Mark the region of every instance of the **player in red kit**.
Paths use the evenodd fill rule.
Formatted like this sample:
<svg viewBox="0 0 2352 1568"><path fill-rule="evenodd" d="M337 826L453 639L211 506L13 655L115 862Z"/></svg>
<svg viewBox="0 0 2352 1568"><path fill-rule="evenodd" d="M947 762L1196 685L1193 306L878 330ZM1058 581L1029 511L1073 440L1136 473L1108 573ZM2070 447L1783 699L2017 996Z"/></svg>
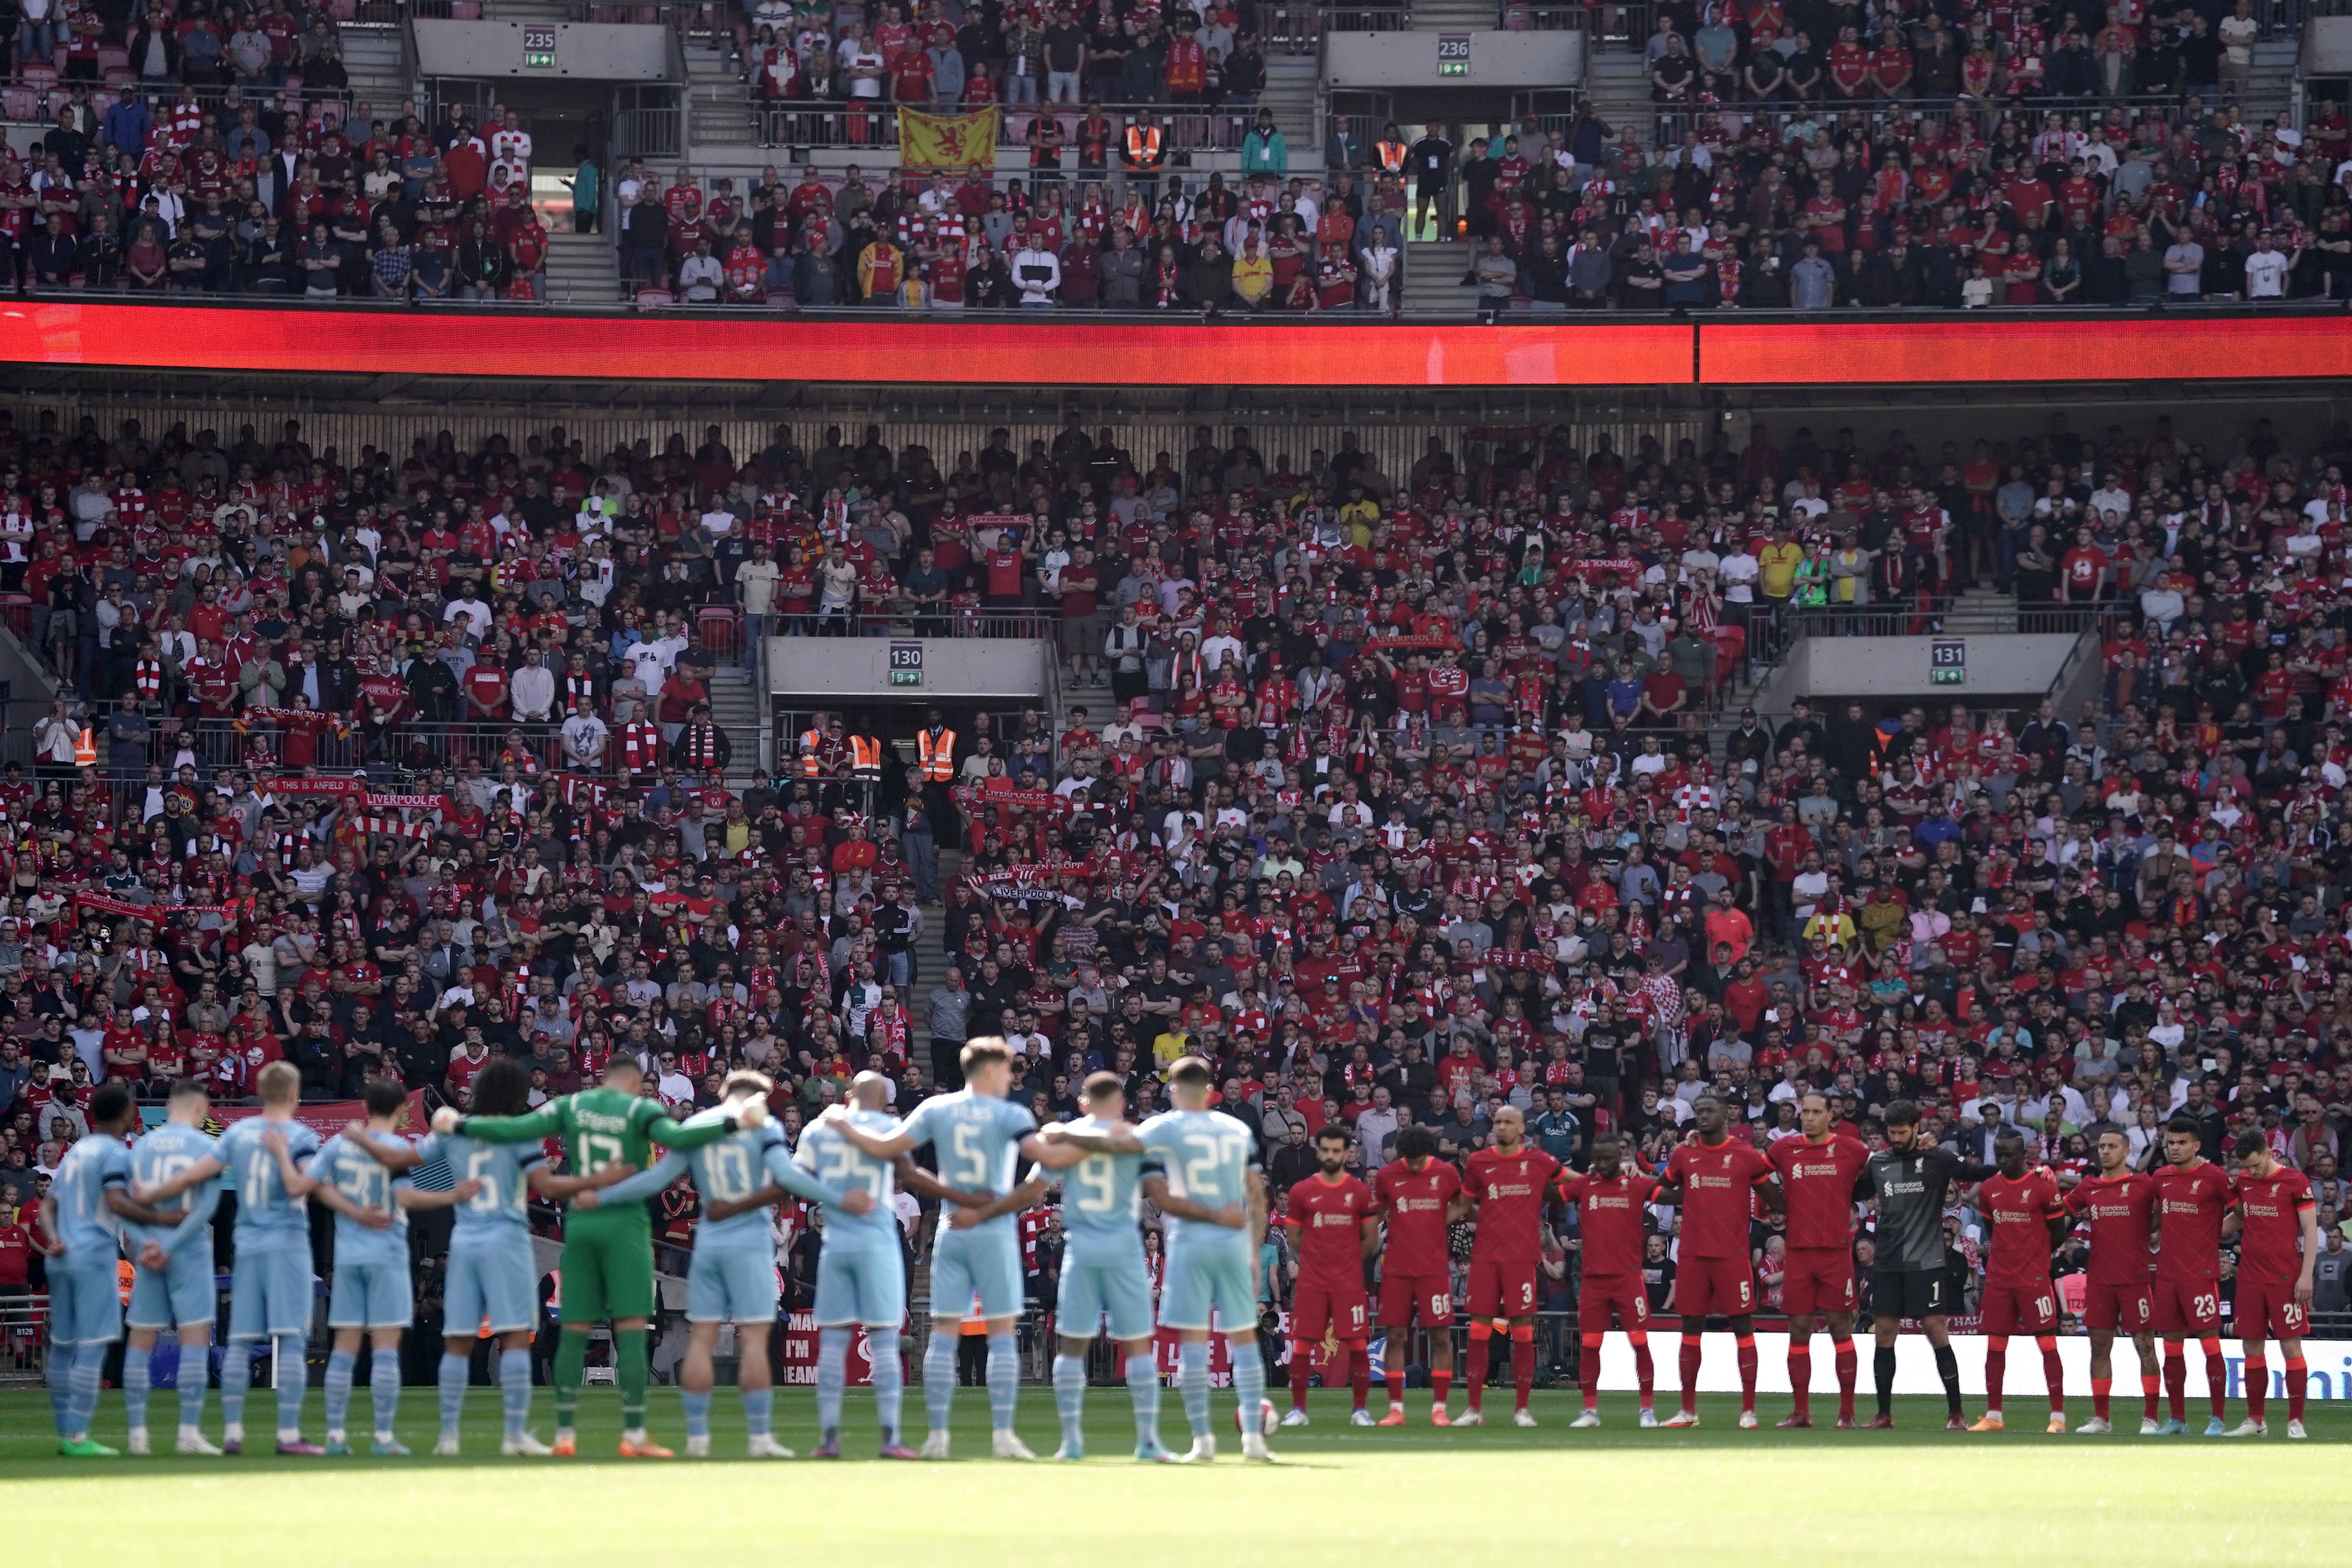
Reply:
<svg viewBox="0 0 2352 1568"><path fill-rule="evenodd" d="M2121 1131L2102 1132L2095 1146L2100 1173L2084 1179L2065 1196L2069 1215L2087 1216L2090 1235L2084 1321L2091 1340L2090 1365L2094 1418L2076 1429L2079 1435L2104 1435L2111 1432L2112 1348L2118 1329L2130 1334L2137 1352L2144 1402L2141 1435L2152 1435L2158 1428L2158 1375L2151 1328L2153 1309L2149 1273L2149 1246L2154 1227L2155 1186L2152 1178L2128 1170L2129 1145Z"/></svg>
<svg viewBox="0 0 2352 1568"><path fill-rule="evenodd" d="M1508 1317L1516 1396L1514 1425L1525 1427L1537 1425L1528 1407L1535 1361L1533 1324L1540 1265L1540 1219L1548 1194L1561 1167L1555 1159L1525 1142L1525 1117L1517 1108L1506 1105L1493 1116L1493 1145L1473 1152L1466 1163L1465 1192L1475 1206L1477 1223L1468 1280L1469 1364L1465 1370L1469 1406L1454 1425L1483 1425L1482 1391L1488 1369L1493 1320Z"/></svg>
<svg viewBox="0 0 2352 1568"><path fill-rule="evenodd" d="M1601 1352L1605 1334L1613 1324L1625 1332L1635 1355L1642 1427L1655 1426L1653 1406L1654 1367L1648 1346L1648 1303L1643 1270L1645 1247L1644 1208L1658 1184L1648 1173L1624 1169L1621 1143L1612 1136L1603 1135L1592 1145L1591 1171L1565 1177L1559 1184L1562 1196L1578 1209L1581 1278L1579 1299L1582 1411L1571 1426L1581 1429L1601 1426L1598 1405Z"/></svg>
<svg viewBox="0 0 2352 1568"><path fill-rule="evenodd" d="M1353 1394L1352 1425L1372 1426L1366 1405L1369 1384L1368 1307L1362 1267L1374 1249L1377 1233L1376 1204L1370 1187L1345 1171L1352 1135L1344 1123L1332 1122L1318 1130L1315 1142L1318 1172L1291 1186L1284 1223L1297 1231L1298 1271L1291 1317L1291 1408L1282 1422L1286 1427L1308 1425L1306 1399L1311 1352L1318 1342L1335 1347L1331 1376L1344 1369Z"/></svg>
<svg viewBox="0 0 2352 1568"><path fill-rule="evenodd" d="M1852 1335L1857 1304L1853 1243L1857 1191L1866 1192L1869 1150L1859 1139L1835 1131L1835 1112L1826 1094L1808 1092L1800 1099L1801 1137L1778 1139L1766 1152L1778 1174L1787 1212L1781 1303L1789 1321L1788 1368L1793 1396L1792 1414L1776 1425L1782 1427L1810 1427L1811 1339L1816 1312L1825 1317L1832 1343L1839 1397L1838 1429L1853 1427L1858 1364Z"/></svg>
<svg viewBox="0 0 2352 1568"><path fill-rule="evenodd" d="M2233 1330L2242 1342L2248 1415L2231 1436L2266 1436L2265 1405L2270 1374L2263 1350L2266 1339L2277 1339L2284 1357L2289 1438L2306 1437L2304 1421L2308 1375L2301 1340L2307 1330L2315 1266L2320 1248L2315 1191L2307 1176L2277 1162L2260 1131L2242 1132L2233 1148L2239 1166L2237 1191L2242 1226Z"/></svg>
<svg viewBox="0 0 2352 1568"><path fill-rule="evenodd" d="M1372 1191L1387 1224L1380 1288L1380 1322L1385 1333L1384 1365L1390 1406L1379 1425L1402 1426L1410 1328L1416 1317L1428 1340L1433 1425L1447 1426L1453 1353L1451 1329L1454 1320L1447 1229L1449 1221L1465 1210L1461 1176L1451 1163L1436 1158L1437 1138L1430 1128L1414 1124L1397 1133L1398 1156L1377 1172Z"/></svg>
<svg viewBox="0 0 2352 1568"><path fill-rule="evenodd" d="M2167 1123L2163 1138L2165 1163L2153 1172L2159 1226L2154 1296L2154 1325L2164 1344L2164 1376L2170 1415L2160 1435L2185 1434L2187 1367L2183 1340L2192 1332L2198 1337L2205 1362L2210 1410L2206 1436L2225 1435L2226 1365L2221 1356L2219 1274L2222 1224L2235 1196L2227 1171L2202 1157L2200 1131L2193 1119L2179 1115Z"/></svg>
<svg viewBox="0 0 2352 1568"><path fill-rule="evenodd" d="M1754 1409L1758 1362L1752 1325L1756 1293L1748 1236L1752 1194L1761 1190L1768 1206L1779 1210L1781 1202L1770 1162L1744 1137L1729 1134L1727 1106L1710 1093L1694 1102L1697 1136L1676 1146L1661 1181L1659 1197L1679 1202L1682 1213L1674 1303L1681 1321L1681 1409L1663 1425L1671 1427L1697 1426L1696 1392L1706 1318L1716 1315L1726 1317L1735 1336L1742 1393L1741 1428L1756 1427Z"/></svg>
<svg viewBox="0 0 2352 1568"><path fill-rule="evenodd" d="M1990 1234L1980 1314L1989 1346L1986 1371L1987 1414L1969 1428L1972 1432L2003 1431L2002 1400L2008 1341L2011 1333L2031 1332L2042 1352L2050 1414L2047 1433L2065 1432L2063 1370L2056 1344L2056 1294L2051 1268L2052 1248L2071 1229L2055 1175L2045 1168L2028 1169L2022 1137L2005 1131L1995 1142L1996 1173L1979 1184L1979 1207L1988 1219Z"/></svg>

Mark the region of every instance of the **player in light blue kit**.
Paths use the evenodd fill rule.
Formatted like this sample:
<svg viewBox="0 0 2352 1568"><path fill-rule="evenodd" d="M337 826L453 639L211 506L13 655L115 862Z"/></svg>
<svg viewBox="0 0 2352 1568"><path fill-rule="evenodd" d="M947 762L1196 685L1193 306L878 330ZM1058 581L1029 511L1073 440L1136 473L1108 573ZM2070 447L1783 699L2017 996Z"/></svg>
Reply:
<svg viewBox="0 0 2352 1568"><path fill-rule="evenodd" d="M1058 1345L1052 1377L1064 1436L1055 1458L1073 1460L1084 1458L1083 1420L1087 1354L1103 1325L1125 1350L1125 1373L1134 1411L1138 1461L1172 1459L1158 1436L1160 1378L1154 1352L1150 1283L1139 1226L1142 1177L1157 1163L1138 1146L1130 1152L1092 1152L1061 1173L1063 1226L1066 1247L1058 1297ZM1097 1072L1084 1082L1085 1117L1066 1126L1053 1123L1040 1130L1039 1141L1050 1145L1068 1134L1131 1135L1124 1080L1115 1073Z"/></svg>
<svg viewBox="0 0 2352 1568"><path fill-rule="evenodd" d="M1184 1057L1171 1065L1167 1082L1175 1109L1150 1119L1132 1136L1063 1131L1055 1142L1097 1152L1156 1154L1161 1169L1144 1175L1145 1196L1169 1217L1160 1322L1179 1334L1182 1395L1194 1439L1187 1462L1213 1460L1216 1446L1209 1424L1208 1340L1213 1328L1225 1337L1242 1416L1244 1458L1273 1461L1257 1419L1264 1397L1264 1364L1255 1344L1258 1253L1265 1231L1266 1200L1264 1181L1254 1163L1255 1138L1240 1121L1208 1109L1213 1070L1202 1058Z"/></svg>
<svg viewBox="0 0 2352 1568"><path fill-rule="evenodd" d="M179 1410L175 1451L182 1456L217 1456L219 1451L202 1436L201 1424L210 1382L208 1350L217 1307L211 1230L221 1187L216 1177L156 1208L180 1220L169 1229L133 1226L125 1229L137 1267L133 1279L122 1377L129 1426L128 1451L136 1456L152 1452L146 1417L153 1346L163 1331L176 1332ZM169 1093L166 1121L146 1132L131 1150L132 1178L141 1184L160 1184L215 1152L215 1140L201 1130L209 1110L209 1092L201 1079L178 1079ZM163 1259L158 1267L146 1266L149 1242Z"/></svg>
<svg viewBox="0 0 2352 1568"><path fill-rule="evenodd" d="M256 1342L274 1341L277 1348L278 1453L315 1457L324 1451L302 1439L299 1424L308 1386L304 1353L312 1301L312 1277L306 1199L285 1186L283 1163L302 1172L320 1144L313 1130L293 1119L300 1093L300 1075L290 1062L267 1064L256 1077L262 1112L229 1124L212 1154L195 1160L176 1175L134 1194L144 1203L161 1202L227 1172L233 1173L238 1202L233 1231L236 1251L232 1277L229 1352L222 1366L223 1452L243 1453L243 1416ZM283 1162L265 1142L273 1133L286 1145Z"/></svg>
<svg viewBox="0 0 2352 1568"><path fill-rule="evenodd" d="M363 1336L370 1342L374 1457L401 1457L410 1452L394 1435L399 1394L401 1342L415 1315L406 1216L411 1209L449 1207L470 1201L482 1191L479 1181L462 1181L443 1191L421 1191L409 1180L407 1162L390 1163L377 1159L373 1147L404 1142L396 1127L407 1096L398 1079L368 1079L362 1094L367 1121L362 1134L339 1133L328 1139L306 1169L295 1167L282 1133L265 1133L264 1144L281 1158L280 1178L291 1194L316 1196L337 1215L329 1316L332 1342L325 1375L326 1454L343 1457L351 1452L345 1430L357 1353Z"/></svg>
<svg viewBox="0 0 2352 1568"><path fill-rule="evenodd" d="M471 1196L457 1205L445 1277L445 1334L437 1377L440 1430L434 1453L446 1458L461 1454L459 1433L477 1324L499 1339L498 1375L503 1407L503 1457L548 1457L552 1451L529 1431L531 1399L530 1349L537 1319L536 1263L527 1214L530 1193L560 1199L618 1182L635 1170L618 1162L590 1176L560 1176L551 1169L539 1142L488 1142L460 1134L429 1134L420 1142L379 1140L347 1129L343 1135L391 1171L415 1170L420 1185L441 1180L478 1184ZM472 1113L492 1117L519 1116L529 1110L530 1072L514 1058L494 1058L473 1080L470 1100Z"/></svg>
<svg viewBox="0 0 2352 1568"><path fill-rule="evenodd" d="M772 1187L855 1216L870 1213L876 1202L870 1188L843 1188L814 1178L795 1163L780 1128L764 1121L686 1152L667 1152L653 1166L602 1193L586 1192L574 1200L574 1208L646 1202L689 1172L695 1187L711 1209L694 1228L688 1283L689 1341L678 1378L686 1417L688 1458L709 1457L709 1411L715 1374L712 1360L719 1326L735 1324L739 1349L738 1378L748 1433L748 1458L792 1458L772 1435L772 1393L766 1340L775 1320L779 1295L770 1207L749 1201ZM735 1071L722 1084L720 1110L770 1095L774 1081L755 1071Z"/></svg>
<svg viewBox="0 0 2352 1568"><path fill-rule="evenodd" d="M992 1452L998 1458L1034 1459L1013 1430L1020 1376L1013 1326L1024 1301L1018 1230L1010 1209L968 1227L944 1228L935 1242L930 1278L931 1329L924 1361L925 1402L930 1428L920 1456L943 1460L950 1453L948 1426L955 1391L955 1358L961 1323L976 1296L987 1332L987 1378L992 1426ZM968 1040L960 1056L966 1089L921 1101L892 1134L878 1137L857 1126L838 1105L825 1114L841 1136L875 1159L892 1160L919 1145L931 1144L943 1183L993 1198L1015 1195L1017 1163L1024 1157L1054 1169L1077 1161L1078 1152L1039 1142L1031 1113L1003 1098L1011 1079L1011 1050L1000 1036Z"/></svg>
<svg viewBox="0 0 2352 1568"><path fill-rule="evenodd" d="M91 1131L67 1152L42 1206L42 1234L56 1239L47 1247L49 1337L47 1380L61 1455L76 1458L111 1458L117 1450L91 1440L89 1434L108 1347L123 1334L118 1276L123 1222L168 1227L174 1218L131 1197L131 1163L125 1136L140 1119L128 1089L120 1082L106 1082L95 1090L88 1113Z"/></svg>

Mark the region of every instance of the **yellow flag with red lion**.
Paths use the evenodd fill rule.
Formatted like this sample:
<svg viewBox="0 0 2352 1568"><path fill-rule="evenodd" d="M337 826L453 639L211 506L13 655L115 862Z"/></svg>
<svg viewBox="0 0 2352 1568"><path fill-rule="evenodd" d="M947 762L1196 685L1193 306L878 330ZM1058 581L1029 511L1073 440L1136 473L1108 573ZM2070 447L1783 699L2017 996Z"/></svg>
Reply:
<svg viewBox="0 0 2352 1568"><path fill-rule="evenodd" d="M934 114L900 106L898 111L900 166L906 169L953 169L992 168L998 142L998 106L957 114Z"/></svg>

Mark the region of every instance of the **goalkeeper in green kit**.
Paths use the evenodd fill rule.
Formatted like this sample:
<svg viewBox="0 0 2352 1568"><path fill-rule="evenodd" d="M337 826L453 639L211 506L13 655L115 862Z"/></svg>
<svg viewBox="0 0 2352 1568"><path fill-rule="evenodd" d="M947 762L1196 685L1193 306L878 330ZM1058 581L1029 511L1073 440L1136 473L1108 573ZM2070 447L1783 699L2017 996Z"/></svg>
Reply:
<svg viewBox="0 0 2352 1568"><path fill-rule="evenodd" d="M577 1453L575 1424L588 1334L600 1321L612 1324L624 1429L618 1454L632 1458L670 1458L670 1451L653 1443L645 1427L648 1375L648 1324L655 1300L651 1217L646 1205L568 1211L563 1227L560 1304L562 1331L553 1368L557 1417L552 1453L561 1458ZM491 1142L517 1142L562 1136L568 1174L591 1177L616 1166L643 1171L653 1163L651 1146L689 1151L766 1121L764 1100L734 1101L681 1122L667 1115L658 1101L642 1097L643 1069L634 1058L617 1054L607 1066L599 1086L557 1099L522 1116L464 1117L446 1106L433 1115L434 1131Z"/></svg>

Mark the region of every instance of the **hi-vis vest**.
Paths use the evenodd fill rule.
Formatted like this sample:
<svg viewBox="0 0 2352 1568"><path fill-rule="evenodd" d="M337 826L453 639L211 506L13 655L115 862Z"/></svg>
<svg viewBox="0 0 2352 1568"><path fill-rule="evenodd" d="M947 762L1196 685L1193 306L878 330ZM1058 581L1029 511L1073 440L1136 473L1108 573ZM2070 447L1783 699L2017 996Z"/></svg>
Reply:
<svg viewBox="0 0 2352 1568"><path fill-rule="evenodd" d="M919 731L917 737L919 767L925 782L945 784L952 781L954 774L952 759L956 736L954 731L942 728L935 736L929 731Z"/></svg>
<svg viewBox="0 0 2352 1568"><path fill-rule="evenodd" d="M87 725L77 730L74 746L74 760L76 767L92 767L97 766L98 759L94 730Z"/></svg>
<svg viewBox="0 0 2352 1568"><path fill-rule="evenodd" d="M1401 142L1383 141L1376 144L1377 151L1382 169L1390 174L1397 174L1402 172L1409 152L1408 145Z"/></svg>
<svg viewBox="0 0 2352 1568"><path fill-rule="evenodd" d="M1125 133L1126 156L1129 163L1137 168L1157 168L1160 163L1163 133L1160 127L1130 124Z"/></svg>
<svg viewBox="0 0 2352 1568"><path fill-rule="evenodd" d="M859 781L879 781L882 759L882 742L870 736L857 735L850 738L853 774Z"/></svg>
<svg viewBox="0 0 2352 1568"><path fill-rule="evenodd" d="M818 776L820 768L817 751L824 737L819 730L814 728L800 733L799 740L802 773L807 777Z"/></svg>

